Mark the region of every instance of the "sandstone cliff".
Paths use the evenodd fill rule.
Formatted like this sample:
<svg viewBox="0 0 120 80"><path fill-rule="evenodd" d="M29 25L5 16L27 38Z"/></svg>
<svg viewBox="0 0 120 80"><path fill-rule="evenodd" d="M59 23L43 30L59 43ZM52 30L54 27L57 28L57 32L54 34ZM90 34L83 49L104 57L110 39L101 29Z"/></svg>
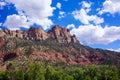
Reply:
<svg viewBox="0 0 120 80"><path fill-rule="evenodd" d="M45 31L38 28L30 28L28 31L28 38L34 40L46 40L48 37L48 35Z"/></svg>
<svg viewBox="0 0 120 80"><path fill-rule="evenodd" d="M71 43L69 42L77 43L78 41L75 35L71 36L73 35L71 35L69 30L65 28L61 28L59 25L55 25L52 29L47 32L44 31L44 30L37 28L35 28L31 27L28 31L24 31L20 30L12 31L7 29L3 30L0 30L0 37L3 37L7 39L9 38L13 38L16 37L25 39L34 40L41 40L39 41L45 40L49 38L51 38L55 40L60 43Z"/></svg>
<svg viewBox="0 0 120 80"><path fill-rule="evenodd" d="M71 36L71 35L69 30L65 28L61 28L59 25L55 25L52 29L53 30L48 31L49 35L49 37L54 39L60 43L68 43L72 42L77 43L78 41L75 35Z"/></svg>

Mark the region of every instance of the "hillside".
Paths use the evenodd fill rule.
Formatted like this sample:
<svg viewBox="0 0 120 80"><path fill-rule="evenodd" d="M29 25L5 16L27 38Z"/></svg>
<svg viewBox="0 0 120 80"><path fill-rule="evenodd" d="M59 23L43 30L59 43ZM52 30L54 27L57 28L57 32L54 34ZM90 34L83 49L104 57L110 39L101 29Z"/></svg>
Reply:
<svg viewBox="0 0 120 80"><path fill-rule="evenodd" d="M53 64L62 63L62 64L81 65L86 65L90 64L103 65L115 65L119 67L120 67L120 53L112 51L99 49L94 49L90 47L82 45L77 39L75 35L71 35L69 30L65 28L61 28L59 25L55 25L52 29L47 32L46 32L43 30L38 28L34 28L32 27L27 31L18 30L14 31L9 30L5 29L6 30L0 30L0 59L1 67L5 66L9 61L13 61L19 65L23 65L26 64L27 61L32 60L39 62L40 61L46 62L50 62Z"/></svg>

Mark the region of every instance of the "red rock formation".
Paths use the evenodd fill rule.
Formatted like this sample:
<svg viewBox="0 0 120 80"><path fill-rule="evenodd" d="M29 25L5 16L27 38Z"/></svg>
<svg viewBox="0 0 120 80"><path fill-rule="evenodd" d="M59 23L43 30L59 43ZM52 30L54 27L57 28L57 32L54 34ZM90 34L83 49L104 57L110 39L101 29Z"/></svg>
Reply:
<svg viewBox="0 0 120 80"><path fill-rule="evenodd" d="M0 53L0 62L4 61L3 60L4 55L1 51Z"/></svg>
<svg viewBox="0 0 120 80"><path fill-rule="evenodd" d="M0 37L4 37L5 35L4 31L0 30Z"/></svg>
<svg viewBox="0 0 120 80"><path fill-rule="evenodd" d="M61 28L59 25L55 25L52 29L53 30L48 31L49 37L54 39L60 43L67 43L72 42L76 43L78 41L76 37L74 36L76 35L72 36L71 35L69 30L65 28Z"/></svg>
<svg viewBox="0 0 120 80"><path fill-rule="evenodd" d="M4 31L0 30L0 37L6 36L5 37L6 39L15 37L27 39L36 40L45 40L49 38L51 38L55 40L60 43L68 43L72 42L77 43L78 41L75 35L71 36L70 31L69 30L65 28L61 28L59 25L55 25L49 32L48 30L48 33L43 30L39 29L40 28L35 28L31 27L28 31L24 31L20 30L13 31L6 29Z"/></svg>
<svg viewBox="0 0 120 80"><path fill-rule="evenodd" d="M38 28L33 28L31 27L28 31L28 36L30 39L37 40L46 40L48 38L48 34L44 31Z"/></svg>
<svg viewBox="0 0 120 80"><path fill-rule="evenodd" d="M37 52L37 50L36 50L32 53L31 53L29 57L35 60L37 59L37 60L41 59L39 60L49 60L54 63L59 61L64 62L70 64L83 64L81 65L88 64L100 64L104 61L105 61L107 57L106 58L106 54L107 56L108 54L111 59L114 55L115 58L118 58L118 54L115 53L115 52L103 50L101 49L95 49L85 46L79 44L78 49L76 45L77 44L73 45L75 44L71 45L69 45L71 46L67 49L70 50L62 53L55 51L57 52ZM48 32L48 33L38 28L31 28L27 31L18 30L14 31L12 31L5 29L4 31L0 30L0 49L3 45L4 47L5 41L8 37L9 38L17 37L25 39L36 40L45 40L51 38L54 40L59 42L60 43L67 43L74 42L72 43L78 43L78 41L75 35L71 36L70 32L69 30L65 28L61 28L61 27L57 25L55 26L49 31ZM16 53L12 53L8 54L2 53L2 50L0 53L0 61L4 61L14 57L17 56L21 55L21 53L23 49L20 49L20 48L16 50L12 50ZM11 41L9 45L10 45L9 47L17 45L12 41ZM5 36L5 40L4 38Z"/></svg>
<svg viewBox="0 0 120 80"><path fill-rule="evenodd" d="M5 44L5 40L2 38L0 38L0 48Z"/></svg>
<svg viewBox="0 0 120 80"><path fill-rule="evenodd" d="M84 56L78 55L77 57L73 55L65 53L61 53L63 54L59 53L53 52L55 53L51 52L47 53L43 52L32 52L30 56L29 57L34 60L45 60L43 59L50 61L54 63L59 62L63 62L69 64L79 64L84 65L89 64L93 64L89 59L90 58L88 58L83 55ZM93 63L95 64L97 63Z"/></svg>
<svg viewBox="0 0 120 80"><path fill-rule="evenodd" d="M105 58L97 54L92 54L88 56L88 58L92 63L97 64L101 64L101 61L102 63L105 59Z"/></svg>
<svg viewBox="0 0 120 80"><path fill-rule="evenodd" d="M16 30L16 37L21 38L25 37L24 36L24 31L20 30Z"/></svg>

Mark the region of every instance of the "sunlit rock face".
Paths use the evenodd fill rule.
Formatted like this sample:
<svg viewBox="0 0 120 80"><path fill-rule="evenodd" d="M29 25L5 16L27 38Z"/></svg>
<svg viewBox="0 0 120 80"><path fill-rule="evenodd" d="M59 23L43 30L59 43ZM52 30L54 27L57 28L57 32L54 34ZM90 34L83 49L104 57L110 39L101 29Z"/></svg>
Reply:
<svg viewBox="0 0 120 80"><path fill-rule="evenodd" d="M78 41L75 35L71 36L70 31L69 30L65 28L61 28L59 25L55 25L49 32L48 30L49 37L54 39L60 43L67 43L74 42L74 43L78 42Z"/></svg>
<svg viewBox="0 0 120 80"><path fill-rule="evenodd" d="M30 39L37 40L46 40L48 38L48 34L43 30L38 28L30 28L28 31L28 36Z"/></svg>
<svg viewBox="0 0 120 80"><path fill-rule="evenodd" d="M47 32L46 32L43 30L39 28L36 28L32 27L29 29L27 30L29 31L17 30L13 31L6 29L3 31L4 30L0 30L0 37L11 38L16 37L25 39L34 40L41 40L39 41L45 40L49 38L53 39L58 42L61 43L68 43L72 42L75 43L79 42L74 34L73 37L70 33L70 31L68 29L60 27L59 25L55 25L54 27L53 25L53 28Z"/></svg>

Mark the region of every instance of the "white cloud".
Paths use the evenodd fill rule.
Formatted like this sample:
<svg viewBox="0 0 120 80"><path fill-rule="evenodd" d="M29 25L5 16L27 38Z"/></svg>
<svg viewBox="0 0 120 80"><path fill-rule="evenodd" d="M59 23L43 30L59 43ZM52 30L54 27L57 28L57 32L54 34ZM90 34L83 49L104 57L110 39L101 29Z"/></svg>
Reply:
<svg viewBox="0 0 120 80"><path fill-rule="evenodd" d="M40 26L44 26L42 28L45 30L49 29L50 27L53 23L50 19L46 18L40 20L39 19L35 19L36 23L42 25Z"/></svg>
<svg viewBox="0 0 120 80"><path fill-rule="evenodd" d="M83 1L77 4L82 5L82 10L83 8L86 12L87 13L91 11L91 7L92 3L89 3L85 1Z"/></svg>
<svg viewBox="0 0 120 80"><path fill-rule="evenodd" d="M109 49L107 49L113 51L120 52L120 48L116 49L111 49L113 48Z"/></svg>
<svg viewBox="0 0 120 80"><path fill-rule="evenodd" d="M69 24L69 26L68 24L66 28L70 29L74 29L75 27L75 25L73 24Z"/></svg>
<svg viewBox="0 0 120 80"><path fill-rule="evenodd" d="M101 25L101 23L105 22L103 21L105 20L97 15L89 15L89 13L91 10L91 5L92 5L91 3L87 3L83 1L82 4L81 2L82 8L80 10L76 10L72 12L73 16L76 20L78 20L82 23L84 24L82 26L81 24L78 28L74 27L71 31L71 33L76 35L81 42L84 41L90 44L107 44L113 42L117 40L120 40L120 26L107 26L103 28ZM73 23L72 27L74 25ZM113 4L112 2L111 4ZM120 11L120 8L119 9Z"/></svg>
<svg viewBox="0 0 120 80"><path fill-rule="evenodd" d="M85 8L90 8L91 7L91 3L88 3L84 1L82 3L82 7Z"/></svg>
<svg viewBox="0 0 120 80"><path fill-rule="evenodd" d="M87 11L86 10L82 8L83 9L73 11L72 13L75 19L80 21L81 23L86 24L90 24L90 22L93 22L95 24L99 24L104 22L104 19L99 17L96 15L88 15Z"/></svg>
<svg viewBox="0 0 120 80"><path fill-rule="evenodd" d="M105 0L104 4L103 2L103 7L99 12L99 14L108 13L106 12L113 14L118 12L120 15L120 0Z"/></svg>
<svg viewBox="0 0 120 80"><path fill-rule="evenodd" d="M107 44L115 41L116 40L120 40L120 27L114 26L106 27L104 28L99 25L93 26L95 25L82 25L77 28L72 29L71 32L71 33L76 35L80 41L84 41L90 44Z"/></svg>
<svg viewBox="0 0 120 80"><path fill-rule="evenodd" d="M81 23L86 24L90 24L90 22L92 22L97 25L98 24L100 24L104 22L104 19L100 17L99 17L96 15L88 15L88 14L91 10L91 5L93 4L89 3L88 3L84 1L81 3L82 7L80 10L76 10L72 12L73 16L75 19L80 21Z"/></svg>
<svg viewBox="0 0 120 80"><path fill-rule="evenodd" d="M22 27L29 28L30 27L30 23L28 21L27 23L27 18L24 16L22 16L14 14L12 15L7 16L7 18L4 24L2 25L7 26L5 27L11 30L13 30L20 29Z"/></svg>
<svg viewBox="0 0 120 80"><path fill-rule="evenodd" d="M91 17L91 21L92 21L96 24L100 24L104 22L104 19L100 17L99 17L96 15L91 15L93 16L89 16Z"/></svg>
<svg viewBox="0 0 120 80"><path fill-rule="evenodd" d="M3 9L4 6L6 6L6 3L2 1L0 1L0 10Z"/></svg>
<svg viewBox="0 0 120 80"><path fill-rule="evenodd" d="M59 11L59 15L58 18L60 19L65 17L65 15L66 15L64 11Z"/></svg>
<svg viewBox="0 0 120 80"><path fill-rule="evenodd" d="M81 23L85 24L89 24L89 20L86 18L88 17L86 11L83 9L79 10L76 10L72 12L73 15L75 19L80 21Z"/></svg>
<svg viewBox="0 0 120 80"><path fill-rule="evenodd" d="M61 3L58 2L56 6L58 9L61 9Z"/></svg>
<svg viewBox="0 0 120 80"><path fill-rule="evenodd" d="M55 8L53 7L51 7L52 0L6 0L6 2L11 3L15 5L16 9L19 13L19 15L24 15L28 17L30 18L28 18L30 22L37 23L37 24L42 26L44 30L45 29L46 29L50 27L50 25L54 24L52 22L48 17L53 16L53 12Z"/></svg>

